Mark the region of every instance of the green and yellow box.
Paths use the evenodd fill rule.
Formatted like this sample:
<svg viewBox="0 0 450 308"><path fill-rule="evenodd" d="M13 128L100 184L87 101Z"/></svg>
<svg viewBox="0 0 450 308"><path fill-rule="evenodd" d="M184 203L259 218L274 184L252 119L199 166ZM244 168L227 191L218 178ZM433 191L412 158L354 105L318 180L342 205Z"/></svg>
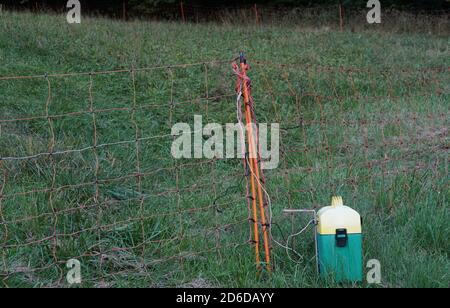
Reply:
<svg viewBox="0 0 450 308"><path fill-rule="evenodd" d="M344 205L341 197L333 197L332 205L321 209L317 215L318 222L317 229L317 243L319 272L322 277L333 277L336 282L361 282L363 278L363 270L362 261L363 257L362 248L362 234L361 217L358 212Z"/></svg>

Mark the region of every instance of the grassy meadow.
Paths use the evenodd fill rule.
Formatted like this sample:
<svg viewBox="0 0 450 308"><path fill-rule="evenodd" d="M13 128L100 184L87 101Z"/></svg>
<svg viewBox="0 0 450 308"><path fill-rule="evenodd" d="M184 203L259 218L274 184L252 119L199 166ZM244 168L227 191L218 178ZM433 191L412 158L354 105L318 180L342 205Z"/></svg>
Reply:
<svg viewBox="0 0 450 308"><path fill-rule="evenodd" d="M175 159L171 157L172 125L181 121L193 125L193 115L202 115L204 123L236 123L235 79L230 63L240 50L245 50L250 64L255 110L260 123L281 123L281 158L279 168L265 173L273 210L273 235L279 242L303 228L307 218L282 214L284 208L318 209L329 204L332 195L342 195L345 203L359 211L364 219L364 263L377 258L382 264L382 287L448 287L450 282L449 239L449 150L450 64L448 19L437 17L388 16L381 26L370 26L356 19L340 32L334 19L310 17L307 23L285 21L256 26L231 22L201 24L139 21L126 22L84 17L80 25L69 25L63 15L2 12L0 16L0 276L0 287L68 287L66 262L74 257L82 262L82 287L349 287L316 277L313 236L311 229L290 243L303 256L287 255L285 250L273 244L274 274L255 275L254 249L248 242L250 235L242 162L238 159ZM32 78L4 78L24 75Z"/></svg>

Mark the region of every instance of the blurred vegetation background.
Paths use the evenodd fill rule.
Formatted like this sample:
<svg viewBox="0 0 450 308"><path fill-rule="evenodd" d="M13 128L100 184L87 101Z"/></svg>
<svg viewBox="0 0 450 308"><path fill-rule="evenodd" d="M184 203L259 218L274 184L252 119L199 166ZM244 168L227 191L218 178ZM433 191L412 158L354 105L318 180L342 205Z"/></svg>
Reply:
<svg viewBox="0 0 450 308"><path fill-rule="evenodd" d="M172 15L163 13L180 9L181 2L188 8L194 8L203 9L202 14L212 14L214 9L227 8L247 8L256 4L261 7L287 8L298 7L327 7L341 4L345 7L351 9L365 9L367 5L368 0L257 0L229 1L220 0L216 1L194 0L111 0L86 1L80 0L83 9L95 14L99 14L120 17L126 12L127 16L132 17L151 15L162 17L169 17ZM420 10L435 11L450 10L450 0L382 0L382 6L386 9L396 9L414 11ZM40 10L55 10L57 11L66 10L67 0L0 0L0 4L13 9Z"/></svg>

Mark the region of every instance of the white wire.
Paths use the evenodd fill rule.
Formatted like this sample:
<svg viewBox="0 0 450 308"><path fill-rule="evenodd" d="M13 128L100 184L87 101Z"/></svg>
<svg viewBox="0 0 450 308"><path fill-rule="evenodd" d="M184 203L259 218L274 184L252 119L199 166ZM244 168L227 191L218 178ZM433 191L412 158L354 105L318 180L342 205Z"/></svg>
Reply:
<svg viewBox="0 0 450 308"><path fill-rule="evenodd" d="M236 114L239 126L240 126L241 148L241 154L243 155L243 159L245 157L246 149L245 140L244 129L243 125L242 120L241 103L240 105L242 95L242 91L240 90L237 97L237 101L236 105L237 109L237 114Z"/></svg>

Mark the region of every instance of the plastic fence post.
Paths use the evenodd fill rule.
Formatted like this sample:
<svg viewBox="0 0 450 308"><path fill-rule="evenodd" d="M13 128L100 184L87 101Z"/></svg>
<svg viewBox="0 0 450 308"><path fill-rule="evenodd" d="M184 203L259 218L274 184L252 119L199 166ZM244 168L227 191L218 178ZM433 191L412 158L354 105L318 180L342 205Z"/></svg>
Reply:
<svg viewBox="0 0 450 308"><path fill-rule="evenodd" d="M185 15L184 4L182 0L180 3L180 9L181 17L183 22L187 22L186 21Z"/></svg>
<svg viewBox="0 0 450 308"><path fill-rule="evenodd" d="M127 20L127 8L126 1L123 1L122 10L122 16L123 20Z"/></svg>
<svg viewBox="0 0 450 308"><path fill-rule="evenodd" d="M254 7L255 16L256 24L259 24L259 16L257 4L255 2Z"/></svg>
<svg viewBox="0 0 450 308"><path fill-rule="evenodd" d="M343 17L344 19L343 13L344 15L343 5L341 1L340 1L339 5L339 9L340 23L340 30L343 31L344 26L344 22Z"/></svg>
<svg viewBox="0 0 450 308"><path fill-rule="evenodd" d="M251 97L249 84L246 72L249 68L243 54L241 54L241 71L243 78L243 94L245 107L245 111L249 149L249 162L251 174L252 194L254 190L254 181L257 185L257 194L260 213L263 234L266 268L271 273L271 263L269 242L268 227L266 220L265 214L263 192L261 181L258 159L257 152L258 146L254 140L253 123L251 105ZM254 209L256 206L256 198L254 198L253 203Z"/></svg>

